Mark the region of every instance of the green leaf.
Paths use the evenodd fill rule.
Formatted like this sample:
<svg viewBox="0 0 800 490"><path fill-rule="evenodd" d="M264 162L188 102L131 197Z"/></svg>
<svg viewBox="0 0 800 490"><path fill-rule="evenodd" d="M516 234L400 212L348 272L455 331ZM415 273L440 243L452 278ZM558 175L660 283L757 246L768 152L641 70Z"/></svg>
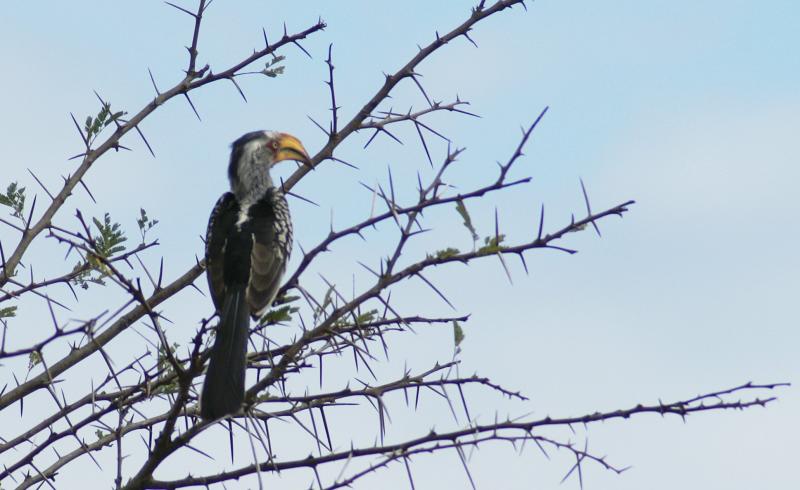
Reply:
<svg viewBox="0 0 800 490"><path fill-rule="evenodd" d="M301 297L296 295L283 295L276 299L276 301L280 304L285 304L293 302L298 300L302 298Z"/></svg>
<svg viewBox="0 0 800 490"><path fill-rule="evenodd" d="M142 243L144 243L147 232L151 229L158 224L158 220L151 220L144 209L140 207L140 216L137 220L137 224L139 228L140 234L142 239Z"/></svg>
<svg viewBox="0 0 800 490"><path fill-rule="evenodd" d="M485 245L478 249L478 253L482 255L490 254L502 251L505 248L501 245L505 238L504 234L499 235L490 237L484 237L484 243Z"/></svg>
<svg viewBox="0 0 800 490"><path fill-rule="evenodd" d="M78 262L74 267L72 272L77 274L72 278L71 282L85 290L89 287L88 281L93 281L91 277L91 269L87 268L85 263Z"/></svg>
<svg viewBox="0 0 800 490"><path fill-rule="evenodd" d="M454 320L453 322L454 340L454 345L457 349L465 338L463 330L458 321Z"/></svg>
<svg viewBox="0 0 800 490"><path fill-rule="evenodd" d="M37 351L32 351L29 355L29 362L28 369L30 370L34 367L42 362L41 354Z"/></svg>
<svg viewBox="0 0 800 490"><path fill-rule="evenodd" d="M427 254L428 259L434 258L438 260L448 259L457 255L461 253L457 248L449 247L448 248L436 251L434 255Z"/></svg>
<svg viewBox="0 0 800 490"><path fill-rule="evenodd" d="M356 325L360 325L370 323L374 321L378 313L378 309L374 309L361 314L356 317Z"/></svg>
<svg viewBox="0 0 800 490"><path fill-rule="evenodd" d="M270 311L262 316L259 323L263 325L266 324L274 324L291 321L293 314L298 312L299 308L286 305Z"/></svg>
<svg viewBox="0 0 800 490"><path fill-rule="evenodd" d="M158 351L158 363L160 368L167 368L172 366L169 362L168 353L165 346L163 344L159 344ZM179 348L179 344L174 341L170 347L170 353L174 353Z"/></svg>
<svg viewBox="0 0 800 490"><path fill-rule="evenodd" d="M103 279L112 273L106 262L114 256L124 251L126 247L122 244L127 240L119 223L112 223L110 215L105 213L102 221L93 217L92 221L98 233L93 238L93 251L87 253L86 262L76 264L72 271L77 274L70 281L84 289L88 289L90 283L104 285Z"/></svg>
<svg viewBox="0 0 800 490"><path fill-rule="evenodd" d="M274 66L276 65L284 60L286 58L283 56L276 56L271 60L265 63L265 68L260 72L270 78L274 78L284 73L284 66Z"/></svg>
<svg viewBox="0 0 800 490"><path fill-rule="evenodd" d="M104 259L107 259L120 252L125 250L125 247L121 244L127 240L122 231L119 223L112 223L109 213L105 213L102 223L97 218L93 218L93 222L99 233L95 240L95 251L98 256Z"/></svg>
<svg viewBox="0 0 800 490"><path fill-rule="evenodd" d="M14 317L16 316L17 306L12 306L8 307L0 308L0 318L9 318Z"/></svg>
<svg viewBox="0 0 800 490"><path fill-rule="evenodd" d="M11 207L13 211L12 216L22 219L25 205L25 187L19 187L17 182L13 182L8 185L5 195L0 194L0 204Z"/></svg>
<svg viewBox="0 0 800 490"><path fill-rule="evenodd" d="M324 297L322 304L318 309L318 313L321 314L324 312L325 308L332 304L333 300L334 287L332 284L328 289Z"/></svg>
<svg viewBox="0 0 800 490"><path fill-rule="evenodd" d="M105 128L127 113L124 111L119 111L112 114L110 104L104 101L98 113L95 117L87 116L85 127L86 136L90 146L94 140L103 130Z"/></svg>
<svg viewBox="0 0 800 490"><path fill-rule="evenodd" d="M456 209L464 221L463 222L464 226L470 231L473 241L474 242L478 241L479 237L477 233L475 228L472 223L471 218L464 204L463 200L459 199L457 202Z"/></svg>

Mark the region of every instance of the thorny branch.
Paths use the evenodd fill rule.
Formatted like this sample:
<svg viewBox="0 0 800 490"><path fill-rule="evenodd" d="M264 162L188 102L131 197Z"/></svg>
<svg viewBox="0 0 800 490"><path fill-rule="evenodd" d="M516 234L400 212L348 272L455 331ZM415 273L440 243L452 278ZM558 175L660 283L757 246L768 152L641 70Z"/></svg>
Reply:
<svg viewBox="0 0 800 490"><path fill-rule="evenodd" d="M199 0L194 10L166 2L191 18L193 27L184 77L168 90L158 89L152 72L148 71L157 96L129 118L98 95L103 110L83 128L73 118L84 150L77 156L81 163L52 194L35 174L30 173L51 201L36 219L36 197L27 211L19 189L10 188L4 202L14 208L11 219L0 218L20 239L12 248L0 244L0 361L16 362L28 355L28 374L0 389L0 410L5 414L18 404L25 424L2 428L0 482L13 481L19 488L54 486L55 477L86 455L120 488L183 488L224 483L254 474L260 485L262 476L297 469L313 470L317 489L348 487L363 477L394 463L403 463L412 489L411 457L433 452L457 451L470 482L467 448L497 441L514 445L531 442L547 455L547 449L566 450L577 460L564 477L581 476L581 466L590 462L617 473L623 470L568 439L572 426L651 413L684 417L700 412L764 406L776 398L768 393L784 384L747 384L667 404L650 405L573 417L506 419L480 425L470 409L468 395L478 389L523 404L528 398L477 374L463 376L457 357L461 325L470 315L430 316L398 307L392 298L395 286L407 280L424 284L452 308L445 292L427 277L432 269L496 256L508 273L504 257L517 255L527 271L524 256L542 248L575 253L560 242L590 225L599 232L598 221L625 214L634 201L593 212L582 181L586 215L547 233L543 210L538 228L520 243L508 243L496 219L494 232L483 245L460 251L448 243L446 248L413 258L407 246L422 234L436 231L425 227L425 210L454 206L477 241L476 230L464 203L478 206L485 198L531 181L509 177L547 109L539 113L504 163L483 184L454 194L448 171L465 157L463 149L450 149L426 184L420 177L415 201L401 203L391 174L386 185L366 186L375 201L386 207L368 218L334 230L303 254L297 269L286 279L275 307L252 329L246 411L227 420L231 438L251 440L252 464L214 474L157 480L157 469L179 450L187 448L203 456L212 452L198 436L219 424L199 420L197 390L207 357L213 318L195 318L197 329L189 341L165 326L171 323L162 308L204 272L202 261L166 283L163 260L154 271L147 266L146 252L159 245L144 235L155 224L141 209L141 243L125 251L120 228L107 217L90 221L78 210L72 227L55 223L58 213L79 184L94 198L82 179L109 150L127 150L122 141L132 129L155 156L141 128L143 121L175 96L183 96L198 119L199 114L189 95L196 89L221 80L229 80L247 101L235 78L258 73L276 77L277 53L290 44L310 55L299 43L326 27L322 21L270 43L264 30L264 47L216 73L199 60L202 21L213 1ZM312 159L315 167L329 160L345 163L333 154L340 144L360 131L368 135L366 145L381 134L397 140L391 129L399 124L413 124L431 168L435 161L424 135L433 135L449 142L426 118L436 112L472 116L461 99L445 102L429 97L416 70L443 47L461 37L474 44L469 32L482 20L515 6L525 6L523 0L479 1L465 21L423 47L395 72L347 119L337 103L332 43L325 60L331 120L326 128L314 121L328 140ZM318 270L320 256L351 237L381 233L377 225L393 224L394 244L371 264L368 259L360 262L369 279L349 293ZM392 336L429 328L453 327L456 356L424 370L403 367L402 375L386 381L375 365L388 361ZM402 394L409 411L432 399L446 405L460 429L430 433L406 441L385 441L390 402ZM53 323L50 332L20 346L8 347L16 306L4 307L26 297L43 301ZM376 443L371 446L352 446L332 435L345 409L370 406L377 414ZM86 320L62 320L69 303L61 297L65 285L76 304L88 298L74 289L108 287L124 298L113 310L103 309ZM79 262L42 278L33 273L32 244L47 238ZM315 456L295 457L281 449L268 424L285 420L316 452ZM428 107L400 112L386 107L395 89L404 80L415 83ZM324 386L323 363L352 355L354 371L348 372L344 385ZM79 365L100 366L89 391L75 387ZM124 339L130 346L125 360L111 354L112 341ZM317 467L339 464L340 476L324 482ZM288 193L310 170L301 167L283 184ZM114 451L116 468L103 468L95 454ZM309 272L317 272L326 286L322 295L309 285ZM301 373L319 373L319 389L302 382ZM244 72L255 63L273 57L262 72ZM565 439L558 439L542 428L565 428ZM138 446L144 456L131 463L125 457ZM278 335L275 325L287 325L292 334ZM365 368L373 381L364 381L358 373ZM350 469L350 461L364 460L365 464Z"/></svg>
<svg viewBox="0 0 800 490"><path fill-rule="evenodd" d="M424 47L402 67L391 75L386 75L384 83L374 95L363 106L356 114L340 131L330 133L327 144L313 157L311 166L298 168L284 184L286 190L291 190L310 170L324 161L333 158L334 150L339 144L356 131L370 128L362 125L369 118L382 102L386 101L393 89L403 80L415 77L417 67L438 50L450 42L462 36L469 38L469 33L476 24L492 15L517 5L524 5L524 0L499 0L489 7L484 7L483 2L473 9L470 17L458 26L442 36L436 33L436 39Z"/></svg>
<svg viewBox="0 0 800 490"><path fill-rule="evenodd" d="M322 21L302 31L292 35L285 35L276 42L258 51L227 69L217 73L211 73L208 64L197 71L192 70L187 73L184 79L168 90L159 94L131 118L118 125L116 129L105 141L95 148L86 147L80 165L67 180L62 188L36 223L26 228L13 252L4 260L3 269L0 273L0 287L4 286L13 275L24 254L34 239L43 231L51 227L52 219L65 202L74 189L97 160L110 150L118 148L121 138L134 128L140 129L139 124L160 106L178 95L184 95L207 84L233 77L244 68L289 44L293 44L326 27ZM202 15L202 7L198 13L198 26ZM189 67L195 66L193 60Z"/></svg>
<svg viewBox="0 0 800 490"><path fill-rule="evenodd" d="M604 457L595 456L583 451L573 443L563 443L533 433L538 429L545 427L569 427L575 425L586 425L618 418L628 418L649 413L684 417L697 412L734 409L743 409L754 406L763 406L775 400L776 397L758 398L748 401L732 401L716 400L716 396L706 395L693 399L653 405L638 405L628 409L564 418L546 418L524 422L508 420L487 425L473 424L461 430L441 433L432 430L429 434L397 444L378 445L364 448L354 448L341 452L332 452L323 456L280 462L264 462L257 466L253 465L207 477L190 477L173 481L148 481L149 488L170 489L196 485L204 485L237 479L257 471L266 472L277 472L304 467L314 467L333 462L372 456L383 456L390 459L387 463L416 454L435 451L446 448L464 447L491 441L523 442L528 441L558 449L566 449L581 457L618 472L625 471L606 462ZM753 390L772 390L785 384L761 385L747 384L725 391L731 393ZM347 483L337 482L330 489Z"/></svg>

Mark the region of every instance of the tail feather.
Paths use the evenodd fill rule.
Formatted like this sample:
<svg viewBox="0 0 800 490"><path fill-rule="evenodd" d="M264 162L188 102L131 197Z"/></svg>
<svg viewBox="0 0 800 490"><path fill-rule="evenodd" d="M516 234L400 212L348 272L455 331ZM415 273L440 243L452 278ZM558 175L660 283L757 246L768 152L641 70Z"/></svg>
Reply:
<svg viewBox="0 0 800 490"><path fill-rule="evenodd" d="M235 413L240 409L244 399L244 389L249 321L249 312L244 288L228 289L223 303L215 341L211 353L201 398L201 415L203 419L211 420Z"/></svg>

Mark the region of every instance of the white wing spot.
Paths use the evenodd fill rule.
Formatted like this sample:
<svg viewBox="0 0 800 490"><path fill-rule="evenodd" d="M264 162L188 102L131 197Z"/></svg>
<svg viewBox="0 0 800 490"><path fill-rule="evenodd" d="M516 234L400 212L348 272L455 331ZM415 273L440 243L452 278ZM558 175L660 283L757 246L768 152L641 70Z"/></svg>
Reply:
<svg viewBox="0 0 800 490"><path fill-rule="evenodd" d="M240 231L243 224L248 221L249 217L248 213L250 204L242 202L241 204L239 213L236 224L237 227Z"/></svg>

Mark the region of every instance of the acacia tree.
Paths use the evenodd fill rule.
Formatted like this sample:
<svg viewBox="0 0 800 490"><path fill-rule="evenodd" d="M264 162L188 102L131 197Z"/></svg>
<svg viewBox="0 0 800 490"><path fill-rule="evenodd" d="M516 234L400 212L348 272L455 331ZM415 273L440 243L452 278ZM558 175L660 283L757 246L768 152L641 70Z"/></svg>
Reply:
<svg viewBox="0 0 800 490"><path fill-rule="evenodd" d="M542 206L536 231L525 241L510 242L495 217L493 233L481 237L467 208L531 180L511 177L533 132L548 111L545 107L521 133L517 146L506 149L495 172L483 175L484 183L456 191L449 173L467 154L429 123L433 114L470 115L463 100L435 101L424 89L417 67L452 42L473 42L470 31L486 18L524 7L523 0L479 1L460 24L439 32L411 58L401 63L353 114L343 113L337 105L332 47L325 54L330 120L313 122L326 136L326 143L314 153L311 165L351 165L337 156L337 149L347 140L366 134L366 147L376 138L397 138L394 127L413 126L432 172L413 189L397 189L390 170L384 182L367 186L373 198L370 217L331 230L320 242L302 250L299 265L287 275L274 308L252 327L246 408L242 414L214 423L198 417L198 395L216 322L210 307L182 318L164 318L163 309L182 290L204 290L203 260L176 277L165 277L162 259L154 260L156 222L142 210L137 223L141 241L133 247L125 228L109 217L70 216L63 210L73 192L82 189L91 194L83 179L112 151L126 151L135 137L155 156L140 124L172 99L184 99L197 115L191 95L209 84L231 83L246 100L238 79L255 71L268 77L281 76L285 49L296 48L307 53L301 42L312 36L323 36L324 21L268 39L250 55L216 72L201 61L198 48L208 2L201 0L194 9L171 4L194 22L184 77L168 89L160 91L153 76L154 98L137 111L119 111L98 94L99 112L80 121L72 116L84 150L71 158L78 163L55 193L31 172L32 183L11 182L0 200L9 214L0 220L14 238L0 242L0 315L5 385L0 396L2 427L0 480L4 487L57 487L56 476L80 470L80 461L94 461L99 475L119 488L177 488L222 484L247 477L252 487L288 471L310 475L312 488L330 489L348 486L388 465L404 466L410 488L414 488L413 461L427 453L456 452L471 483L468 450L493 441L536 445L544 454L556 449L573 454L575 463L563 470L582 484L582 467L590 463L618 473L624 470L570 439L570 427L649 413L685 417L693 413L763 406L775 398L758 393L779 386L747 384L686 399L568 417L499 418L483 424L470 412L469 393L477 389L524 402L527 398L484 377L459 373L458 350L469 315L429 315L398 304L391 293L410 282L449 303L446 293L430 280L431 269L492 259L508 273L514 259L527 272L526 255L545 248L571 254L568 234L596 230L601 219L625 214L634 201L625 201L600 211L593 210L582 182L585 210L559 226L547 227ZM432 365L403 367L402 375L393 377L376 366L387 363L394 338L431 323L452 327L456 354ZM336 244L359 238L381 244L378 261L359 263L370 279L359 289L328 280L320 260ZM445 431L423 431L414 437L395 440L385 437L390 407L414 411L427 402L447 405L459 427ZM442 248L419 254L408 249L420 236L438 231L424 217L440 208L453 208L474 239L472 249ZM360 428L374 443L336 433L337 423L360 415L363 406L374 411L378 423ZM90 304L97 313L78 322L68 316L70 305L90 303L98 290L113 289L120 297L118 305ZM222 471L173 463L182 452L191 452L196 460L223 459L229 449L239 457ZM426 105L422 109L395 111L400 100L389 100L403 83L415 86ZM19 334L21 328L32 328L22 304L47 308L52 322L48 330L36 324L34 341ZM67 254L67 263L34 271L38 245ZM294 187L314 173L302 166L283 182L284 191L300 199ZM284 448L304 436L310 455L296 455ZM76 379L87 365L93 366L91 379L60 388L61 381ZM449 142L443 156L432 150L431 137ZM21 414L33 412L23 425L10 422L16 405ZM324 287L310 285L312 272L321 276ZM195 325L193 335L178 326ZM335 381L322 382L323 372Z"/></svg>

